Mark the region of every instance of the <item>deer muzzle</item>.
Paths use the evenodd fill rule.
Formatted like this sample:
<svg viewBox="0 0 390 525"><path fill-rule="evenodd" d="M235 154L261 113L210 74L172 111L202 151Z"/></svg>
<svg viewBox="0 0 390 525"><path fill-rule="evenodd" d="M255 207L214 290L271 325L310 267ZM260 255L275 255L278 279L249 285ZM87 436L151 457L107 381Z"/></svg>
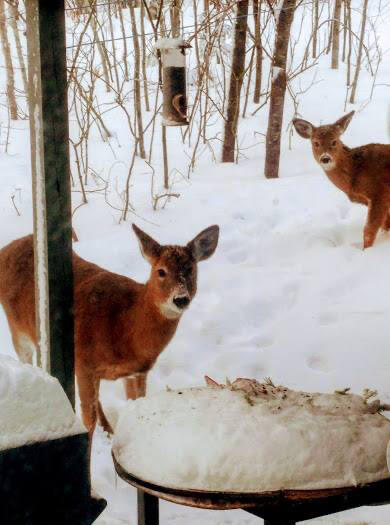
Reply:
<svg viewBox="0 0 390 525"><path fill-rule="evenodd" d="M185 309L189 304L190 303L190 299L188 295L180 295L182 296L177 296L173 298L173 302L177 308L181 309Z"/></svg>

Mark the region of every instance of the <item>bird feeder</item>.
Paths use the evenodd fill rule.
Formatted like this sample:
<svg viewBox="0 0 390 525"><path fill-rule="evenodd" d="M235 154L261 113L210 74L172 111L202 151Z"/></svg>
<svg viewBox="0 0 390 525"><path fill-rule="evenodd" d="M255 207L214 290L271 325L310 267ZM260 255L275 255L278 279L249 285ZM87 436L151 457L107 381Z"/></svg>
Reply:
<svg viewBox="0 0 390 525"><path fill-rule="evenodd" d="M188 125L187 114L186 75L185 50L191 46L181 38L162 38L157 41L156 48L160 51L162 60L163 76L163 125L168 126L179 126Z"/></svg>

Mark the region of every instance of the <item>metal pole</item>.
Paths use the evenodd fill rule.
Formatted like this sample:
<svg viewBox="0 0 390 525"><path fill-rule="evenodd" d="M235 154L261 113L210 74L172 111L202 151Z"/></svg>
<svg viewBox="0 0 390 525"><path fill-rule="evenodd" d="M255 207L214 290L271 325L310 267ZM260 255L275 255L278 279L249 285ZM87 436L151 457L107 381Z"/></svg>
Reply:
<svg viewBox="0 0 390 525"><path fill-rule="evenodd" d="M159 525L159 499L155 496L146 493L141 489L137 489L137 495L138 517L138 525Z"/></svg>
<svg viewBox="0 0 390 525"><path fill-rule="evenodd" d="M26 0L29 56L30 116L34 209L36 304L36 313L42 362L46 369L57 378L74 406L74 342L72 249L71 230L71 207L67 89L65 21L64 0Z"/></svg>

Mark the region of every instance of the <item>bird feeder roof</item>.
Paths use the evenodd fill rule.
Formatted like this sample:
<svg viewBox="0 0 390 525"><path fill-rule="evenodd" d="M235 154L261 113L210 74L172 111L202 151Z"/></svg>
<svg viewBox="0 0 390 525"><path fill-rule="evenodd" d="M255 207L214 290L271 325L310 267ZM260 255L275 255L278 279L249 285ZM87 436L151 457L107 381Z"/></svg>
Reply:
<svg viewBox="0 0 390 525"><path fill-rule="evenodd" d="M161 38L157 40L156 45L155 44L156 49L164 50L173 49L181 49L188 48L192 47L189 43L182 38Z"/></svg>

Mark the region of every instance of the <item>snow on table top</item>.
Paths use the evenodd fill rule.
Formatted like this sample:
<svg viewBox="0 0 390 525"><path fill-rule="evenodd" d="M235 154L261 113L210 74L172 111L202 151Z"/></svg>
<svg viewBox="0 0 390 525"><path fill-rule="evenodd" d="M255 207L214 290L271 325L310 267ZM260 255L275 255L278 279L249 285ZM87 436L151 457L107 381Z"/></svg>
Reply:
<svg viewBox="0 0 390 525"><path fill-rule="evenodd" d="M86 430L74 413L70 403L58 381L41 369L27 364L23 364L10 357L0 356L0 450L18 447L23 445L77 434Z"/></svg>
<svg viewBox="0 0 390 525"><path fill-rule="evenodd" d="M115 433L113 447L114 455L124 469L139 478L166 487L201 490L256 492L284 489L322 489L351 486L390 477L385 455L390 437L390 422L378 413L379 401L370 403L363 397L346 393L327 394L298 392L266 383L251 382L255 387L248 387L248 380L237 380L232 387L211 388L205 387L168 391L127 403L121 414Z"/></svg>

